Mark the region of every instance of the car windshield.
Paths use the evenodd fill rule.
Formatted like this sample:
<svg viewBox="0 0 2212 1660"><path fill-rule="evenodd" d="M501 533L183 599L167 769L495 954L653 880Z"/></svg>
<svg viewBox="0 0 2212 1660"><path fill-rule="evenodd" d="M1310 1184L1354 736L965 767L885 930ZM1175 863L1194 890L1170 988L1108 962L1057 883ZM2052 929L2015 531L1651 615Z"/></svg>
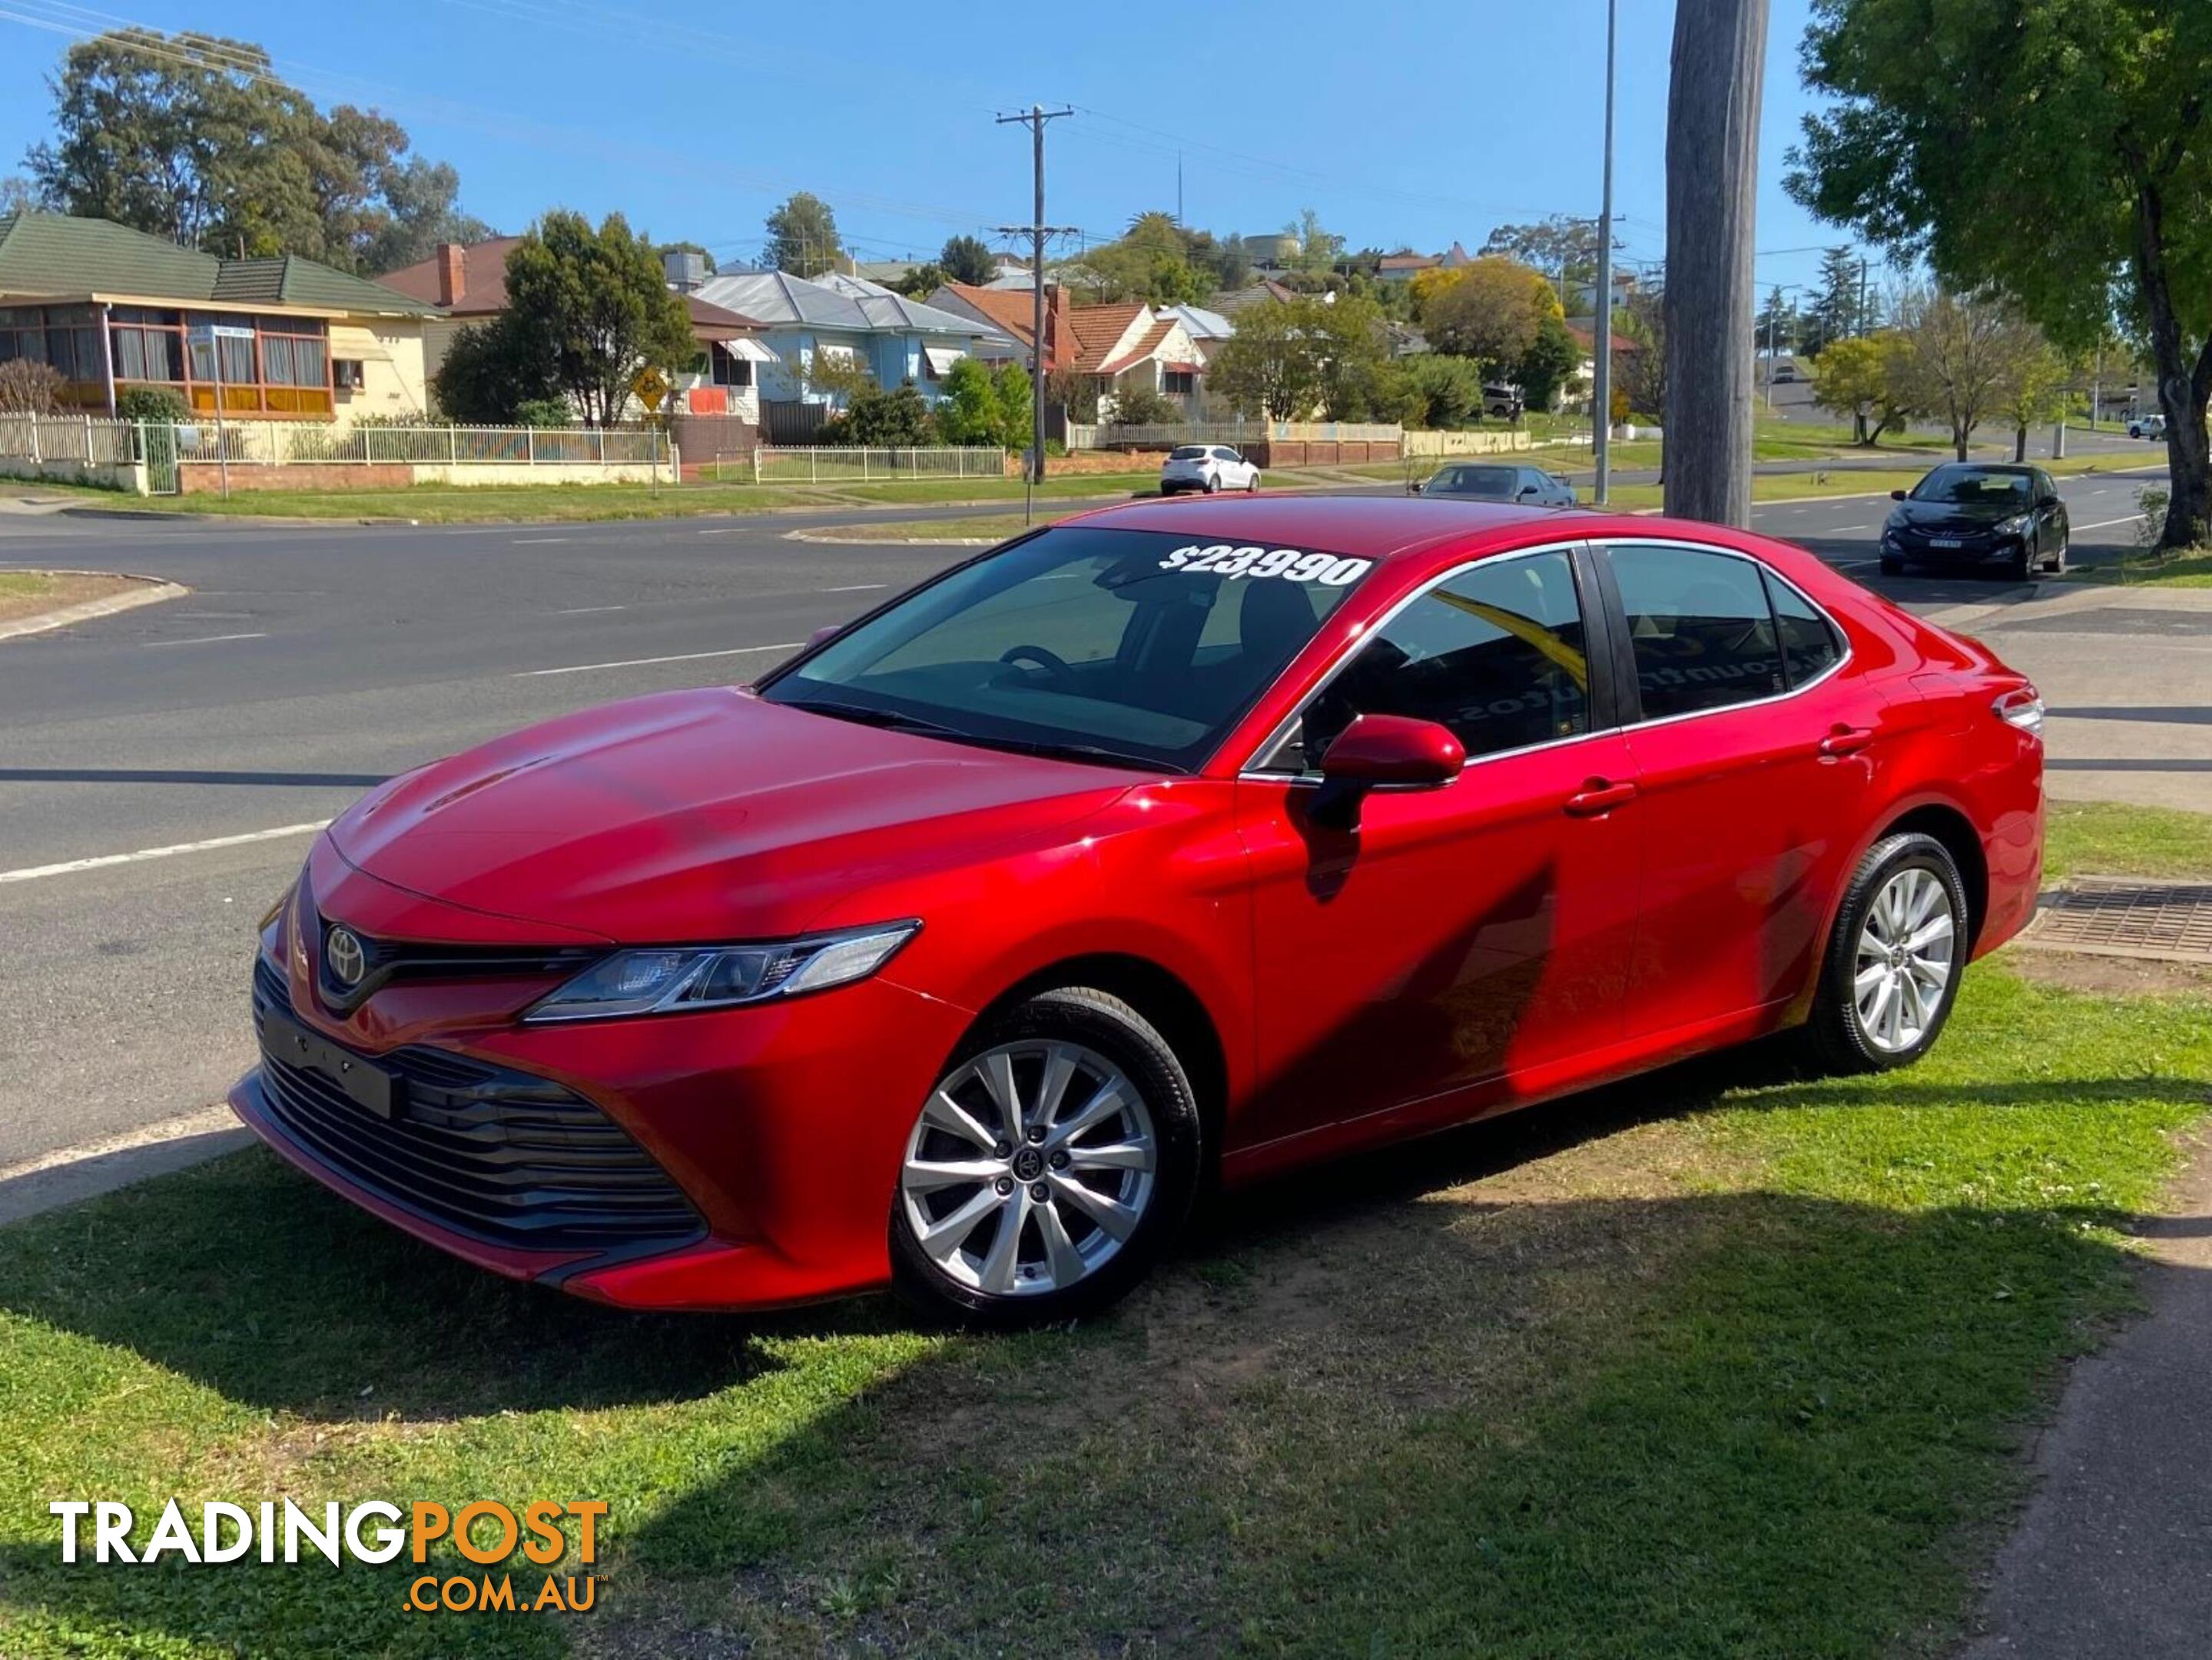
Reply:
<svg viewBox="0 0 2212 1660"><path fill-rule="evenodd" d="M1209 452L1204 446L1183 446L1176 448L1171 452L1169 459L1175 460L1191 460L1205 459Z"/></svg>
<svg viewBox="0 0 2212 1660"><path fill-rule="evenodd" d="M1236 722L1366 575L1373 562L1308 547L1206 543L1182 534L1068 526L1052 528L956 570L870 618L763 684L766 700L835 716L996 748L1181 771L1201 764Z"/></svg>
<svg viewBox="0 0 2212 1660"><path fill-rule="evenodd" d="M1911 493L1911 500L1969 505L2027 503L2031 496L2031 479L2027 473L1967 468L1941 468L1929 474Z"/></svg>
<svg viewBox="0 0 2212 1660"><path fill-rule="evenodd" d="M1443 493L1500 496L1511 496L1518 488L1518 469L1508 466L1457 466L1442 471L1428 488Z"/></svg>

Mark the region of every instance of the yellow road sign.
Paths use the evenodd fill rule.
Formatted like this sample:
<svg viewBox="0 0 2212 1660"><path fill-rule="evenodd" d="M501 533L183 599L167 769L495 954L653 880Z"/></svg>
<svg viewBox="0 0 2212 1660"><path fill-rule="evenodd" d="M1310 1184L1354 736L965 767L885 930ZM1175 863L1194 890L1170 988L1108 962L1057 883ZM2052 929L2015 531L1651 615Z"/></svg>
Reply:
<svg viewBox="0 0 2212 1660"><path fill-rule="evenodd" d="M631 391L648 411L656 411L667 396L670 389L667 381L657 368L648 366L640 372L632 382Z"/></svg>

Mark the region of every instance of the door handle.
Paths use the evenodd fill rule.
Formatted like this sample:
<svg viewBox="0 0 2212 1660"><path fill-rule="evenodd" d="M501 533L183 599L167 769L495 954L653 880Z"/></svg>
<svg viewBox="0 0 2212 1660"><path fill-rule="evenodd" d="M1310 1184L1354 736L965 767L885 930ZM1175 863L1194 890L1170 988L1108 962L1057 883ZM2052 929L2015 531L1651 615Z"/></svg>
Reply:
<svg viewBox="0 0 2212 1660"><path fill-rule="evenodd" d="M1819 752L1825 757L1845 757L1863 751L1872 744L1875 735L1872 728L1838 725L1818 744Z"/></svg>
<svg viewBox="0 0 2212 1660"><path fill-rule="evenodd" d="M1638 794L1637 784L1628 781L1610 784L1601 779L1591 779L1583 790L1570 797L1565 804L1565 810L1570 816L1586 817L1601 815L1632 800Z"/></svg>

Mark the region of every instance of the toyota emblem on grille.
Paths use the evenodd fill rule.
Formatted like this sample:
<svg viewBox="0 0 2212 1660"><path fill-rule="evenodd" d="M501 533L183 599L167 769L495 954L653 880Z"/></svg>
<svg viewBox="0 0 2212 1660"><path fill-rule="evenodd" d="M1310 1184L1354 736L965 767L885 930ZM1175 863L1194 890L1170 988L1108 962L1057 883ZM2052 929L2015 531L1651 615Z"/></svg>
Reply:
<svg viewBox="0 0 2212 1660"><path fill-rule="evenodd" d="M325 964L332 977L339 985L350 988L360 983L366 971L367 954L361 940L349 929L342 926L332 927L326 939L325 951Z"/></svg>

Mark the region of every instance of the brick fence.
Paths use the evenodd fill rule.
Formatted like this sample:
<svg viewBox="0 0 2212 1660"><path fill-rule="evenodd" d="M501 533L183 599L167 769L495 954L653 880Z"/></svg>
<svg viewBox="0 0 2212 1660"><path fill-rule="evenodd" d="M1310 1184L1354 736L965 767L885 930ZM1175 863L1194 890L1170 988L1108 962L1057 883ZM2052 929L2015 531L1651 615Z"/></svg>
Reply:
<svg viewBox="0 0 2212 1660"><path fill-rule="evenodd" d="M345 490L409 487L414 481L414 469L406 464L294 464L274 465L249 462L232 462L228 468L228 488L233 490ZM184 462L179 467L180 493L214 493L223 489L222 468L215 462Z"/></svg>

